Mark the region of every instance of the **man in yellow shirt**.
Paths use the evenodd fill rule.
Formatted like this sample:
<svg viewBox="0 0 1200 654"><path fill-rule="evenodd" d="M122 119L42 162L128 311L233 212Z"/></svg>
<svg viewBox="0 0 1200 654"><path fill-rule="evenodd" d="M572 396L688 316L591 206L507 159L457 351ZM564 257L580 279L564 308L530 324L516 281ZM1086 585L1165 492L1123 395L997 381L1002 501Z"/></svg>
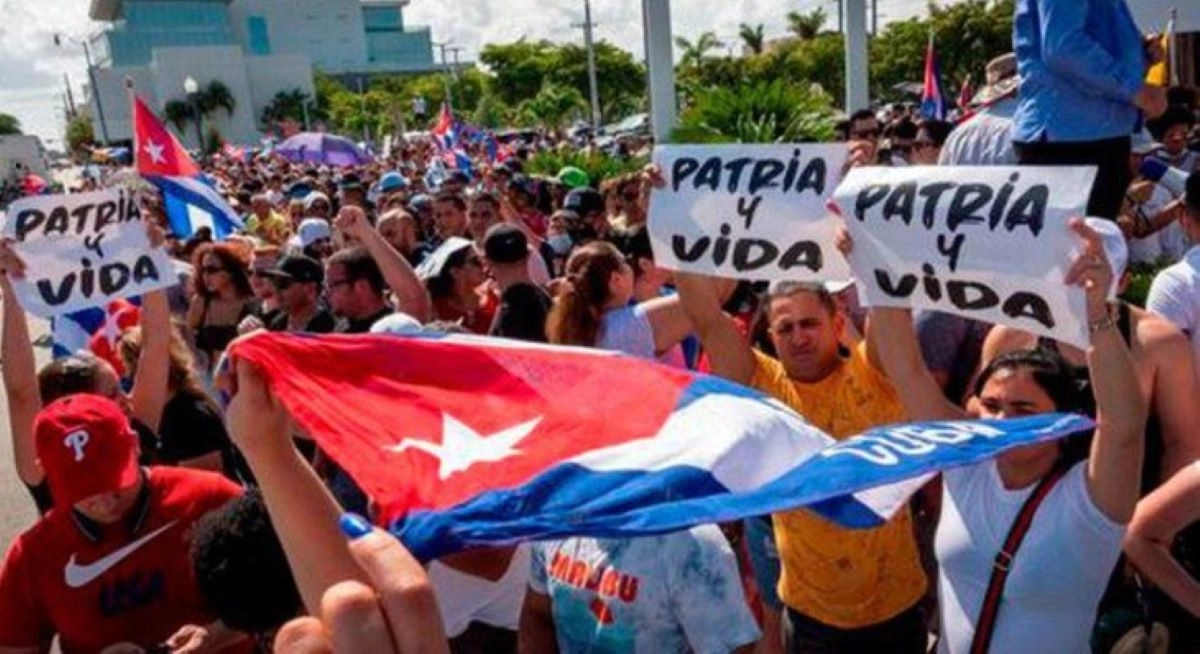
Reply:
<svg viewBox="0 0 1200 654"><path fill-rule="evenodd" d="M281 246L285 244L290 235L289 222L272 208L268 194L259 194L251 197L251 213L247 216L246 225L247 231L253 235L273 245Z"/></svg>
<svg viewBox="0 0 1200 654"><path fill-rule="evenodd" d="M784 644L788 652L926 652L927 634L919 605L928 585L920 561L909 510L903 510L883 527L858 530L845 529L804 508L774 515L774 532L782 568L777 588L784 607ZM681 300L708 354L714 374L753 387L784 402L816 426L839 439L853 436L867 429L905 419L901 403L873 357L869 324L866 340L844 357L838 347L844 319L827 290L818 284L791 282L773 285L764 306L770 340L778 359L753 349L721 309L717 279L678 273L676 279Z"/></svg>

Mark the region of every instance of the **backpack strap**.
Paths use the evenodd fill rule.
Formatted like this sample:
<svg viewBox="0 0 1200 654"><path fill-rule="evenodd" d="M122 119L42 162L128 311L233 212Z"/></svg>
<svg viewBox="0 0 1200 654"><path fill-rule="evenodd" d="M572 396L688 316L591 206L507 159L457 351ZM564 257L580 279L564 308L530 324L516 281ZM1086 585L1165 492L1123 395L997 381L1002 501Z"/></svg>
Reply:
<svg viewBox="0 0 1200 654"><path fill-rule="evenodd" d="M1015 556L1032 523L1033 518L1038 508L1067 470L1066 466L1056 465L1038 484L1022 506L999 552L997 553L989 582L977 620L970 650L970 654L986 654L989 649L999 610L1005 584Z"/></svg>

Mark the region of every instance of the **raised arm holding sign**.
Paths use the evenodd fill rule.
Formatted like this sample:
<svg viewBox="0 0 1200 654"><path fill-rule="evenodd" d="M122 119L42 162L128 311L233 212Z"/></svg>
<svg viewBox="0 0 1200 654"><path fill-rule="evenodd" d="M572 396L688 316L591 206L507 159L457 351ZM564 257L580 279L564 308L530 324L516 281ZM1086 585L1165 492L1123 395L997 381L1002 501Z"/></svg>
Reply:
<svg viewBox="0 0 1200 654"><path fill-rule="evenodd" d="M838 183L847 156L844 144L802 144L798 145L685 145L661 146L655 149L654 162L666 182L651 193L649 227L656 263L668 269L750 280L800 280L843 279L849 276L849 268L832 247L837 222L825 208L826 200Z"/></svg>
<svg viewBox="0 0 1200 654"><path fill-rule="evenodd" d="M26 266L28 277L13 280L14 290L23 308L30 313L42 317L52 317L177 284L168 255L161 247L151 247L135 196L125 189L115 188L92 193L28 197L12 203L1 231Z"/></svg>
<svg viewBox="0 0 1200 654"><path fill-rule="evenodd" d="M1088 342L1083 291L1061 284L1071 260L1082 245L1068 228L1068 219L1083 215L1094 168L947 167L909 167L905 168L859 168L850 172L835 193L835 204L856 244L850 260L863 302L872 306L931 309L1013 327L1081 346Z"/></svg>

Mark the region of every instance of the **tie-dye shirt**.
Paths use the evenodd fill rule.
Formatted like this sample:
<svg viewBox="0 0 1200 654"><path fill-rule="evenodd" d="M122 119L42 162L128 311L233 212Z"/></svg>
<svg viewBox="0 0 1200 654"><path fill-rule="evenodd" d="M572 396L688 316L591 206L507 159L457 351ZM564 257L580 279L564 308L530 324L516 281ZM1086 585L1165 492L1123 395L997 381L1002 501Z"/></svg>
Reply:
<svg viewBox="0 0 1200 654"><path fill-rule="evenodd" d="M576 538L533 544L531 590L549 596L559 649L570 653L725 653L758 640L761 634L746 604L734 554L719 529L711 524L665 535L623 539Z"/></svg>

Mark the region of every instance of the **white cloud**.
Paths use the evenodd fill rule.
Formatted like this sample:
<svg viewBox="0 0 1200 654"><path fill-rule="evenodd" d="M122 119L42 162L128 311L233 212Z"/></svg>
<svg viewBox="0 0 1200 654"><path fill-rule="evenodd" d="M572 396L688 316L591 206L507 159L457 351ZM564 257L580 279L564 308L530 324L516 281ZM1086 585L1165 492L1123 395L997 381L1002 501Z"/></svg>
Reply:
<svg viewBox="0 0 1200 654"><path fill-rule="evenodd" d="M81 48L68 42L61 49L52 43L56 31L79 37L102 27L86 18L89 0L0 0L0 15L5 16L0 35L0 111L17 115L26 130L46 138L59 139L62 127L63 72L68 73L78 101L87 76ZM481 44L526 38L582 42L582 33L571 25L583 21L583 0L413 0L404 15L409 25L431 25L435 41L449 41L462 48L460 59L476 60ZM675 33L691 39L710 29L733 48L740 48L737 36L739 23L764 24L768 37L786 31L784 16L790 10L808 10L822 5L831 15L830 28L836 25L834 0L672 0L672 20ZM615 43L641 57L643 46L641 0L593 0L593 20L598 23L595 37ZM906 17L922 10L925 0L879 0L881 20Z"/></svg>

